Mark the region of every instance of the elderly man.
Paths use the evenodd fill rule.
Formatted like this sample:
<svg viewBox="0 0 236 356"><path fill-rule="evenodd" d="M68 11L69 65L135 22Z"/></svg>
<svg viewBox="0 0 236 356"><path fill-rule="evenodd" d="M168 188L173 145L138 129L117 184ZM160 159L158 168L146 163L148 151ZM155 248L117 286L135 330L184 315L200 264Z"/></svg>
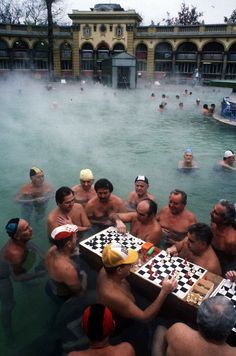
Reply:
<svg viewBox="0 0 236 356"><path fill-rule="evenodd" d="M98 180L95 184L95 189L97 196L91 199L87 204L85 209L88 217L93 225L100 230L107 228L109 226L113 225L113 223L109 217L111 213L118 213L126 211L123 200L119 197L113 194L112 193L113 189L113 185L108 179L103 178Z"/></svg>
<svg viewBox="0 0 236 356"><path fill-rule="evenodd" d="M231 170L236 171L236 168L234 166L235 158L235 154L232 150L228 150L224 152L223 160L219 161L218 164L224 168Z"/></svg>
<svg viewBox="0 0 236 356"><path fill-rule="evenodd" d="M15 282L28 281L45 275L45 270L42 263L44 256L37 246L36 246L30 241L32 237L32 229L25 219L13 218L6 223L6 231L10 238L10 239L0 252L0 291L1 313L1 320L3 327L3 331L9 341L12 340L13 335L12 324L12 312L15 305L13 285L10 276Z"/></svg>
<svg viewBox="0 0 236 356"><path fill-rule="evenodd" d="M19 192L16 197L16 201L22 205L22 217L28 221L29 221L32 213L35 208L36 218L40 219L44 217L48 202L53 193L53 189L51 185L44 181L44 172L40 168L36 167L32 167L30 170L30 176L31 182L26 184L22 186Z"/></svg>
<svg viewBox="0 0 236 356"><path fill-rule="evenodd" d="M74 194L73 190L68 187L60 187L56 192L55 196L57 207L50 212L48 216L48 234L50 235L53 229L61 225L69 224L73 224L78 226L78 231L82 232L88 230L91 226L87 216L83 207L81 204L75 203Z"/></svg>
<svg viewBox="0 0 236 356"><path fill-rule="evenodd" d="M166 355L171 356L179 356L186 355L197 356L201 355L228 356L234 356L236 353L236 348L228 345L226 341L236 321L236 312L232 302L226 298L221 296L217 296L208 299L202 302L198 310L197 322L198 330L195 330L182 323L176 323L166 332L167 351ZM157 353L153 352L153 356L157 356Z"/></svg>
<svg viewBox="0 0 236 356"><path fill-rule="evenodd" d="M222 199L215 205L211 213L211 227L213 235L212 245L220 261L223 275L230 270L236 270L236 215L235 206L228 201Z"/></svg>
<svg viewBox="0 0 236 356"><path fill-rule="evenodd" d="M211 242L213 238L212 232L209 226L203 223L198 223L191 225L188 229L188 233L184 240L180 242L175 242L177 243L166 250L173 256L179 255L180 257L200 266L215 274L221 275L221 270L220 263L212 247L211 246Z"/></svg>
<svg viewBox="0 0 236 356"><path fill-rule="evenodd" d="M93 183L94 179L92 171L89 169L84 169L80 171L80 184L76 185L71 188L74 191L75 195L75 202L85 206L87 202L91 199L96 196L96 192L93 186Z"/></svg>
<svg viewBox="0 0 236 356"><path fill-rule="evenodd" d="M128 209L131 210L135 210L139 202L144 199L150 199L154 201L155 199L155 197L151 194L148 192L149 184L148 178L145 176L140 175L135 178L135 191L129 193L128 198Z"/></svg>
<svg viewBox="0 0 236 356"><path fill-rule="evenodd" d="M197 164L193 159L193 153L191 148L187 148L184 152L184 159L180 161L179 161L178 165L178 169L189 169L198 168Z"/></svg>
<svg viewBox="0 0 236 356"><path fill-rule="evenodd" d="M135 236L140 238L145 241L148 241L154 244L158 244L161 238L162 234L161 226L156 219L157 208L157 204L153 201L149 199L144 199L137 204L136 212L120 213L114 214L112 218L115 222L117 226L117 231L120 233L126 233L126 227L125 223L131 223L131 231L130 229L131 234Z"/></svg>
<svg viewBox="0 0 236 356"><path fill-rule="evenodd" d="M50 280L46 289L49 295L54 299L62 303L72 296L79 296L86 286L86 275L81 273L78 268L71 255L72 255L76 247L77 238L76 233L78 229L77 225L67 224L55 228L51 234L53 245L46 254L45 264L49 274Z"/></svg>
<svg viewBox="0 0 236 356"><path fill-rule="evenodd" d="M42 261L44 259L44 255L37 246L30 241L32 238L32 228L26 220L17 218L12 218L6 225L6 230L10 238L10 239L3 249L3 256L5 260L9 263L14 280L19 281L24 281L29 280L40 277L45 275L45 269L43 268Z"/></svg>
<svg viewBox="0 0 236 356"><path fill-rule="evenodd" d="M162 243L164 248L168 247L175 242L183 240L187 233L189 226L196 223L196 218L194 214L190 211L186 210L185 207L187 203L187 194L183 191L176 189L170 193L169 200L169 204L161 209L157 216L157 220L160 224L162 228L163 234L163 239Z"/></svg>

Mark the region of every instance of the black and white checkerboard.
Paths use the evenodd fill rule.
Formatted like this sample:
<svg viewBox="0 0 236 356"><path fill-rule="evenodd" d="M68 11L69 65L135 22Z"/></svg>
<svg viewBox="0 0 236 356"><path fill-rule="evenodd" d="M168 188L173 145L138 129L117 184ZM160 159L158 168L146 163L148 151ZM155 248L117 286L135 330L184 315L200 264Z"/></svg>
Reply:
<svg viewBox="0 0 236 356"><path fill-rule="evenodd" d="M231 300L233 302L235 309L236 307L236 283L231 281L227 279L223 279L222 281L212 294L210 297L219 295L224 296ZM236 323L234 327L232 330L235 332L236 332Z"/></svg>
<svg viewBox="0 0 236 356"><path fill-rule="evenodd" d="M80 246L82 246L88 250L100 256L102 255L103 248L108 244L114 241L119 243L126 247L127 248L131 248L137 251L138 252L141 248L145 241L135 237L129 233L123 234L118 233L116 228L114 227L110 227L106 229L84 240L84 241L80 242Z"/></svg>
<svg viewBox="0 0 236 356"><path fill-rule="evenodd" d="M199 266L189 262L179 257L170 257L165 251L161 251L161 252L150 260L134 273L159 287L161 287L163 279L167 276L171 277L174 275L178 282L178 288L173 292L179 299L184 299L190 290L195 284L198 280L204 276L207 271L203 268Z"/></svg>

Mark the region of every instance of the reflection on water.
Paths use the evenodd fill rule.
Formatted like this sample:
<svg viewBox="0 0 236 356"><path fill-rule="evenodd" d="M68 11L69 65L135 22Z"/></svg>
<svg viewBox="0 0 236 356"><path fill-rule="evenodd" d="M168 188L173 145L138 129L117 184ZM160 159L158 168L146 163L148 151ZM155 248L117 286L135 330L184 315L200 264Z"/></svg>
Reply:
<svg viewBox="0 0 236 356"><path fill-rule="evenodd" d="M29 167L36 166L43 168L47 180L56 188L63 185L74 186L78 181L79 172L83 168L91 168L96 178L107 177L114 185L114 193L126 199L128 194L133 188L134 178L140 174L147 175L150 183L150 192L156 196L159 206L166 204L170 190L177 188L186 191L188 195L188 208L196 214L199 221L209 222L209 213L216 201L222 197L235 202L235 192L236 173L215 169L216 162L221 159L225 150L235 148L235 129L222 125L211 118L203 117L200 113L200 107L196 107L196 99L200 98L202 104L215 103L218 110L222 97L229 94L230 90L194 87L192 96L183 96L184 87L169 86L129 91L118 91L115 96L113 90L98 86L86 87L81 91L79 85L56 85L52 91L46 91L44 84L25 81L17 77L14 82L0 82L1 92L0 102L1 112L0 128L1 136L1 196L0 205L1 247L8 241L4 229L5 223L11 218L19 215L20 207L14 203L14 198L20 186L28 181ZM45 279L21 284L14 283L16 306L14 310L13 320L16 342L10 349L6 346L2 331L0 334L0 344L4 351L4 355L15 355L16 351L40 338L49 320L51 307L50 303L44 292ZM195 159L200 168L192 173L179 172L176 167L186 147L192 147ZM46 235L45 220L38 222L31 220L34 231L34 240L44 251L49 247ZM161 113L156 109L161 101L162 93L168 94L166 110ZM184 109L179 111L177 93L184 104ZM54 206L54 202L50 201L48 211ZM151 92L155 92L155 98L150 98Z"/></svg>

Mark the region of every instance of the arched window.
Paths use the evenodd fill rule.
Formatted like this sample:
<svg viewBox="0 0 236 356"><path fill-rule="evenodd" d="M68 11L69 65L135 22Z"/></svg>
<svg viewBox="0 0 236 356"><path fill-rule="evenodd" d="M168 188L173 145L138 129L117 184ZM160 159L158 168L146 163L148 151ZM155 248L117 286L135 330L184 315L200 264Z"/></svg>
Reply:
<svg viewBox="0 0 236 356"><path fill-rule="evenodd" d="M109 58L109 49L107 45L105 44L101 44L97 49L97 59L100 60L106 59Z"/></svg>
<svg viewBox="0 0 236 356"><path fill-rule="evenodd" d="M33 65L34 69L41 70L46 70L48 67L48 46L46 42L42 41L37 41L39 42L36 42L33 48Z"/></svg>
<svg viewBox="0 0 236 356"><path fill-rule="evenodd" d="M93 70L94 64L94 53L93 46L89 43L85 43L82 47L80 52L81 66L81 70Z"/></svg>
<svg viewBox="0 0 236 356"><path fill-rule="evenodd" d="M137 60L137 71L146 71L147 69L147 46L144 44L139 44L136 48L136 52L135 52Z"/></svg>
<svg viewBox="0 0 236 356"><path fill-rule="evenodd" d="M31 61L30 55L29 48L26 42L22 40L16 40L13 45L12 51L13 61L13 69L29 69L30 67L30 59Z"/></svg>
<svg viewBox="0 0 236 356"><path fill-rule="evenodd" d="M159 59L170 60L172 59L172 48L170 44L165 42L158 44L155 49L155 60Z"/></svg>
<svg viewBox="0 0 236 356"><path fill-rule="evenodd" d="M113 54L117 54L125 51L125 48L123 44L119 43L118 43L114 45L113 50Z"/></svg>

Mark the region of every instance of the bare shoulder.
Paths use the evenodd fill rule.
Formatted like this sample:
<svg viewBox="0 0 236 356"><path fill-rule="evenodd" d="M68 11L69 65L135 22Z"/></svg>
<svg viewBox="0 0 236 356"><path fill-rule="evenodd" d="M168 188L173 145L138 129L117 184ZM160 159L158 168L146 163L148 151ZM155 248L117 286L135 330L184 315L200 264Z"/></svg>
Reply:
<svg viewBox="0 0 236 356"><path fill-rule="evenodd" d="M196 221L196 217L194 213L188 210L184 210L184 211L186 218L188 218L190 220Z"/></svg>
<svg viewBox="0 0 236 356"><path fill-rule="evenodd" d="M119 196L112 194L111 197L112 201L115 202L119 203L123 203L122 197L121 199Z"/></svg>
<svg viewBox="0 0 236 356"><path fill-rule="evenodd" d="M97 196L95 196L89 200L86 205L86 207L91 207L95 204L97 204L98 198L97 200Z"/></svg>
<svg viewBox="0 0 236 356"><path fill-rule="evenodd" d="M28 184L24 184L20 189L20 193L23 194L27 194L27 193L29 194L32 190L32 184L30 183L26 183Z"/></svg>
<svg viewBox="0 0 236 356"><path fill-rule="evenodd" d="M154 195L148 192L147 197L148 195L148 199L155 201L156 199Z"/></svg>
<svg viewBox="0 0 236 356"><path fill-rule="evenodd" d="M75 192L77 192L79 190L80 186L78 183L77 185L75 185L72 187L70 188Z"/></svg>
<svg viewBox="0 0 236 356"><path fill-rule="evenodd" d="M159 213L156 215L158 216L162 215L166 215L169 211L169 210L168 206L163 206L165 207L160 208Z"/></svg>
<svg viewBox="0 0 236 356"><path fill-rule="evenodd" d="M132 199L136 198L136 193L137 192L133 191L129 193L128 196L128 200L134 200Z"/></svg>
<svg viewBox="0 0 236 356"><path fill-rule="evenodd" d="M81 211L79 212L84 211L84 207L79 203L74 203L73 209L75 210L73 211Z"/></svg>
<svg viewBox="0 0 236 356"><path fill-rule="evenodd" d="M179 322L178 322L174 324L168 329L167 334L171 334L172 337L175 333L177 335L182 333L183 332L187 332L191 330L193 330L186 325L186 324Z"/></svg>
<svg viewBox="0 0 236 356"><path fill-rule="evenodd" d="M122 343L116 346L116 350L113 351L115 351L113 355L116 356L117 354L117 356L121 355L126 356L135 356L135 352L133 347L130 343L126 342L122 342Z"/></svg>

